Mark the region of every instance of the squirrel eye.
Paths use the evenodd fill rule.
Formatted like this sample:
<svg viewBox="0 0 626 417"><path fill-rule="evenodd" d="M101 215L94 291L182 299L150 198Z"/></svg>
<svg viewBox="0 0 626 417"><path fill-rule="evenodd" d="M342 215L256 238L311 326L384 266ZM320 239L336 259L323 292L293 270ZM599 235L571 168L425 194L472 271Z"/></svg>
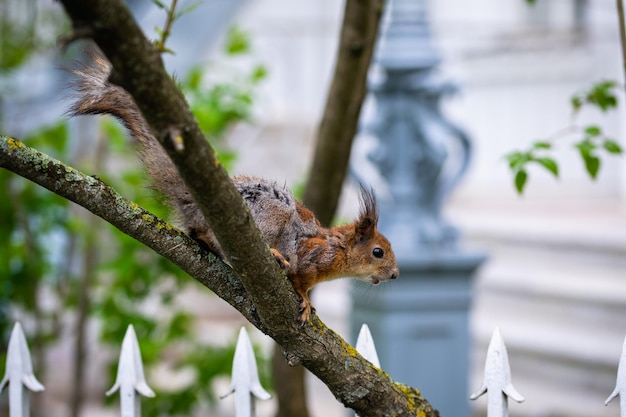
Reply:
<svg viewBox="0 0 626 417"><path fill-rule="evenodd" d="M378 248L374 248L372 253L374 257L381 258L384 256L384 252L383 249L376 247Z"/></svg>

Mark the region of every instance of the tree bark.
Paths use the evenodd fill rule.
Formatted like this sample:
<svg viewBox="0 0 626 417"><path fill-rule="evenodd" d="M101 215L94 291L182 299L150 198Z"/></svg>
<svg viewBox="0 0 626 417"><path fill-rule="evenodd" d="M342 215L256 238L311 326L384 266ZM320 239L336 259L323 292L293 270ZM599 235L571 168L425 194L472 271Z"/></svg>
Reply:
<svg viewBox="0 0 626 417"><path fill-rule="evenodd" d="M234 307L252 324L271 337L283 347L292 363L301 363L327 385L337 399L363 417L406 416L434 417L439 415L417 389L392 381L388 375L361 357L356 350L330 329L315 314L308 324L300 328L296 321L298 299L287 280L289 295L271 300L272 306L283 318L274 322L263 320L260 309L236 272L182 232L133 203L126 200L100 180L82 173L48 156L28 147L18 140L0 136L0 167L10 170L85 208L168 259ZM268 277L259 275L258 277L281 281L281 274Z"/></svg>
<svg viewBox="0 0 626 417"><path fill-rule="evenodd" d="M330 224L337 207L349 160L353 139L357 131L360 111L366 92L368 71L373 53L383 6L383 0L354 1L347 1L341 35L339 51L334 75L327 98L324 114L319 128L314 159L303 199L306 204L323 224Z"/></svg>
<svg viewBox="0 0 626 417"><path fill-rule="evenodd" d="M333 78L328 93L325 108L317 134L316 147L311 170L305 190L303 203L314 212L321 223L327 227L331 224L337 208L348 165L353 139L357 131L360 111L366 93L367 77L376 41L383 8L383 0L346 0ZM275 346L273 358L273 375L278 402L278 410L277 417L308 417L304 368L300 366L290 367L283 357L280 347Z"/></svg>
<svg viewBox="0 0 626 417"><path fill-rule="evenodd" d="M272 366L272 376L277 402L277 410L276 417L309 417L306 388L305 375L306 375L305 368L301 365L290 366L286 359L281 346L275 343L273 351Z"/></svg>
<svg viewBox="0 0 626 417"><path fill-rule="evenodd" d="M311 321L301 328L297 321L299 301L292 287L276 263L235 187L201 133L182 95L164 69L159 53L143 35L121 0L62 0L76 33L93 38L114 66L111 81L123 86L134 98L160 142L174 163L224 250L232 269L185 235L136 205L125 200L99 180L87 176L12 139L0 137L0 166L13 171L83 206L172 261L236 308L254 325L282 346L292 363L301 363L325 383L338 400L362 416L434 416L439 415L416 389L396 383L385 373L374 367L314 315Z"/></svg>

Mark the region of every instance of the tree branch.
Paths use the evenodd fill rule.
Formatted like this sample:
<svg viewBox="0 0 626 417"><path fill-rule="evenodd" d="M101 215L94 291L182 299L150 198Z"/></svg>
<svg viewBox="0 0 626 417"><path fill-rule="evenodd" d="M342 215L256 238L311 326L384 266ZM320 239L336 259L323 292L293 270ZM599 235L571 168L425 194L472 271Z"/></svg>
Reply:
<svg viewBox="0 0 626 417"><path fill-rule="evenodd" d="M176 166L179 173L218 240L230 263L239 276L257 310L259 318L263 323L282 323L275 331L284 335L297 330L298 299L270 252L240 195L203 135L182 94L165 70L159 51L144 35L121 0L62 0L63 4L72 21L74 31L90 35L107 57L113 66L110 81L123 87L132 95L156 137ZM293 301L285 304L287 311L277 311L275 303L277 299Z"/></svg>
<svg viewBox="0 0 626 417"><path fill-rule="evenodd" d="M89 176L47 155L27 146L18 140L0 136L0 167L5 168L83 207L171 261L236 308L254 325L263 331L263 327L247 294L239 278L231 269L212 254L200 247L198 243L176 228L135 204L125 199L109 186L97 178Z"/></svg>
<svg viewBox="0 0 626 417"><path fill-rule="evenodd" d="M334 74L328 94L324 112L317 136L315 155L303 199L305 204L314 212L322 224L330 224L335 213L348 165L353 139L357 131L360 111L366 93L367 77L377 37L380 19L383 11L384 0L369 0L365 1L347 0L345 8Z"/></svg>
<svg viewBox="0 0 626 417"><path fill-rule="evenodd" d="M89 33L114 65L111 81L123 86L134 98L160 142L172 160L214 232L234 269L230 269L211 255L201 250L195 242L139 207L123 199L100 181L86 176L12 139L0 139L0 165L36 182L57 193L82 205L174 262L234 306L253 324L282 345L294 362L300 361L324 382L343 404L354 409L362 416L425 416L438 415L416 390L393 382L388 375L374 367L316 317L301 329L296 322L298 304L295 293L272 257L242 199L202 135L182 95L164 69L159 53L143 35L121 0L62 0L65 8L72 21L76 33Z"/></svg>
<svg viewBox="0 0 626 417"><path fill-rule="evenodd" d="M377 37L383 6L383 0L346 0L333 77L327 96L325 108L317 134L315 154L305 190L303 203L316 214L317 219L326 227L331 224L336 211L346 173L353 141L358 125L360 111L366 92L367 76ZM290 367L285 362L279 349L275 349L273 364L273 376L279 404L277 417L308 417L304 379L304 370L300 367Z"/></svg>
<svg viewBox="0 0 626 417"><path fill-rule="evenodd" d="M244 287L258 317L253 323L282 346L295 361L299 361L322 380L342 403L358 412L362 416L379 416L395 414L399 416L437 415L417 390L394 383L387 374L374 367L316 317L301 329L296 320L298 305L296 294L275 261L235 187L203 136L181 93L165 70L159 53L143 34L121 0L61 0L76 31L89 33L113 65L111 81L120 85L131 94L163 147L177 167L179 173L197 203Z"/></svg>
<svg viewBox="0 0 626 417"><path fill-rule="evenodd" d="M267 326L258 316L256 308L237 275L232 270L213 255L203 250L198 244L183 233L135 204L126 200L99 179L88 176L14 139L0 136L0 166L16 173L82 206L110 223L121 231L143 243L171 261L237 309L255 326L279 342L292 359L299 361L322 380L342 403L358 412L362 416L412 416L431 417L438 416L438 412L431 407L418 390L393 382L388 375L364 359L338 335L326 326L315 316L310 324L286 336L276 330L280 323ZM285 300L276 299L275 307L279 311L284 308Z"/></svg>
<svg viewBox="0 0 626 417"><path fill-rule="evenodd" d="M623 0L616 0L617 12L619 27L620 39L620 48L622 55L622 76L624 77L624 81L626 84L626 26L624 9Z"/></svg>

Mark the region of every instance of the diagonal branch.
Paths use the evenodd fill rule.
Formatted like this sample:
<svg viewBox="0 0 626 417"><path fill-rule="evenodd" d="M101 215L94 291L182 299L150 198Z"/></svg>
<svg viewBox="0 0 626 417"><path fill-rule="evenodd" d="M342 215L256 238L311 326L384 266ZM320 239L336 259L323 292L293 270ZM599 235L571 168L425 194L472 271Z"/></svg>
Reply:
<svg viewBox="0 0 626 417"><path fill-rule="evenodd" d="M164 69L159 53L144 36L121 0L62 0L76 33L89 33L114 66L111 81L124 87L134 98L154 133L174 163L233 267L234 271L201 250L180 232L171 230L162 222L131 203L124 201L96 179L90 179L10 138L0 139L0 165L43 185L51 190L95 209L88 199L100 206L110 205L101 216L126 233L140 240L176 263L236 307L249 321L282 345L294 363L300 362L321 379L341 402L364 416L433 416L438 415L416 389L394 383L387 374L374 367L316 317L302 329L296 324L297 304L295 293L271 255L242 199L201 133L182 95Z"/></svg>
<svg viewBox="0 0 626 417"><path fill-rule="evenodd" d="M280 324L271 323L268 327L258 317L256 308L237 275L227 266L213 255L206 252L194 241L178 230L135 204L126 200L99 179L88 176L14 139L0 136L0 166L28 179L84 207L130 236L145 244L180 267L201 283L209 288L240 311L252 324L279 342L294 361L299 361L325 383L337 398L346 406L352 408L364 417L389 415L434 417L439 415L416 389L393 382L389 376L364 359L338 335L326 326L315 316L310 325L286 336L275 330ZM288 301L277 299L275 303L276 310L282 310Z"/></svg>
<svg viewBox="0 0 626 417"><path fill-rule="evenodd" d="M276 263L235 187L203 136L181 93L165 70L159 53L143 34L121 0L61 0L76 32L89 33L113 65L111 81L125 88L133 97L159 141L176 166L181 177L197 203L244 287L258 315L259 328L281 345L292 357L294 363L299 361L321 379L342 403L358 412L362 416L381 416L395 414L399 416L430 415L437 414L417 390L394 383L388 375L373 367L342 339L315 318L301 329L296 321L298 304L295 292Z"/></svg>
<svg viewBox="0 0 626 417"><path fill-rule="evenodd" d="M240 281L239 277L226 265L214 256L201 248L198 243L176 228L135 204L125 199L109 186L97 178L85 174L47 155L27 146L16 139L0 136L0 167L7 169L83 207L171 261L236 308L253 324L263 330L263 326L258 319L255 309Z"/></svg>
<svg viewBox="0 0 626 417"><path fill-rule="evenodd" d="M204 137L182 94L165 70L159 51L145 36L121 0L62 0L64 7L71 19L75 33L88 33L108 58L112 65L111 81L123 87L132 95L152 129L154 134L176 166L179 173L218 240L222 249L240 278L258 312L259 318L263 323L283 323L276 331L285 335L297 329L297 298L291 286L277 265L237 190ZM291 301L284 310L277 310L274 303L278 299Z"/></svg>

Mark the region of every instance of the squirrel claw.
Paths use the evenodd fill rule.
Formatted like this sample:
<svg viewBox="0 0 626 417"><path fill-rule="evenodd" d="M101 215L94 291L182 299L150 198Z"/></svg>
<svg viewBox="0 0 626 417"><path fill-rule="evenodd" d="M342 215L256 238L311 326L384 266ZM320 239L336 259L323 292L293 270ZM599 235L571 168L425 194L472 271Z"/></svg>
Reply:
<svg viewBox="0 0 626 417"><path fill-rule="evenodd" d="M290 267L289 263L279 251L274 248L270 248L270 249L276 260L281 268L281 269L286 270Z"/></svg>
<svg viewBox="0 0 626 417"><path fill-rule="evenodd" d="M299 321L300 321L302 326L304 326L304 324L310 320L312 312L313 313L315 313L315 309L311 306L310 302L307 302L303 300L300 305L299 308L299 314L300 312Z"/></svg>
<svg viewBox="0 0 626 417"><path fill-rule="evenodd" d="M299 322L301 323L301 327L305 327L304 326L310 319L310 311L303 311L299 317Z"/></svg>

